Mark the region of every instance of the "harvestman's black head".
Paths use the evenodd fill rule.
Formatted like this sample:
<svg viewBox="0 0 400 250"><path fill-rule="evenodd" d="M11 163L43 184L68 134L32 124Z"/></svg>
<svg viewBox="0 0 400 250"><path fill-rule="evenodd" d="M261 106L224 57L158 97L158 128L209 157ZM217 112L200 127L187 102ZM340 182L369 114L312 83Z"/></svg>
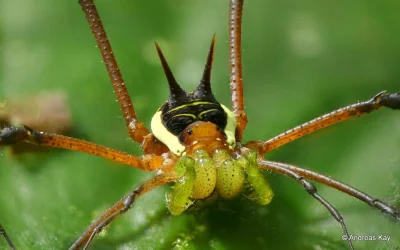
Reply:
<svg viewBox="0 0 400 250"><path fill-rule="evenodd" d="M175 79L171 70L160 48L157 43L155 43L157 51L161 61L169 85L170 93L168 101L161 107L162 115L162 121L165 127L174 135L178 135L189 125L197 121L209 121L215 124L222 130L226 127L227 121L227 115L219 103L215 98L212 92L210 79L214 53L215 41L215 36L214 34L211 44L204 71L200 83L194 91L188 92L182 89Z"/></svg>

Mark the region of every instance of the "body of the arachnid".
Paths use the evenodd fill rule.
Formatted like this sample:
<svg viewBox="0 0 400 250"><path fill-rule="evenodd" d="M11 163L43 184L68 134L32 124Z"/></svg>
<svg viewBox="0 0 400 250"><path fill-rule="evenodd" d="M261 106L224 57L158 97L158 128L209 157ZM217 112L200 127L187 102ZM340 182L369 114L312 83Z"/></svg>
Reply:
<svg viewBox="0 0 400 250"><path fill-rule="evenodd" d="M277 175L270 178L276 198L267 206L257 206L257 199L269 200L272 194L258 168L255 175L265 183L259 186L266 194L249 188L249 170L255 167L254 152L238 151L232 139L233 129L226 130L227 124L214 121L219 128L210 130L221 137L212 137L215 145L194 140L185 145L194 147L190 153L183 154L181 138L173 137L175 142L168 147L180 157L174 166L175 173L183 176L166 196L164 190L153 191L139 199L132 209L94 239L92 248L178 248L194 246L200 248L317 248L345 248L348 244L341 240L342 233L338 224L321 205L306 195L301 186ZM395 71L396 49L384 36L397 37L398 30L387 24L385 30L374 24L397 18L396 8L388 8L380 15L381 3L370 12L362 8L343 13L344 18L324 14L325 7L309 6L300 11L297 5L281 7L265 2L248 1L245 8L248 12L244 58L245 62L246 110L251 121L244 138L263 140L292 126L341 106L371 97L383 89L398 90ZM132 143L126 137L103 66L78 8L70 1L42 9L36 16L37 8L25 8L32 11L15 23L15 15L6 15L8 36L5 47L11 61L23 63L18 68L8 67L6 79L14 84L5 87L7 93L59 86L67 89L69 95L76 97L73 103L74 122L79 130L74 136L132 152ZM56 152L31 165L40 165L40 170L33 174L8 158L2 157L0 221L19 248L68 248L81 232L119 197L146 179L138 170L110 167L108 162L84 154ZM139 2L130 1L125 5L120 2L114 6L121 15L100 9L113 45L136 109L148 126L152 120L162 119L161 114L153 114L166 98L167 90L152 43L154 39L160 42L180 82L187 90L197 87L209 38L215 31L219 37L217 66L227 66L224 58L226 43L226 14L226 5L223 1L199 2L194 4L206 6L203 12L193 5L179 17L176 7L160 1L150 8ZM389 144L399 136L397 119L393 113L382 111L325 134L293 144L268 157L306 166L335 177L396 205L396 200L398 147ZM398 242L394 235L399 235L398 225L362 205L350 205L350 200L318 188L342 212L352 234L379 234L392 236L391 242L354 242L360 248L395 247ZM178 217L169 216L167 209L177 215L187 208L197 206L196 201L211 194L236 199L235 209L193 214L184 212ZM213 89L221 102L227 104L228 78L225 68L214 69ZM178 20L179 26L168 30L169 36L177 39L164 41L156 37L165 32L158 29L163 22ZM180 114L170 112L171 117L179 115L185 119L203 117L213 109L209 107L194 114L186 110ZM11 13L22 11L20 6L7 5ZM232 166L226 173L220 159ZM338 9L346 9L348 3L337 3ZM228 112L222 106L215 111L225 113L228 119ZM188 1L178 7L185 8L194 3ZM352 24L357 32L345 32ZM201 105L198 100L193 100L191 107ZM54 23L54 13L57 9L60 14ZM200 23L207 23L206 28L196 28ZM35 38L30 37L32 29L36 31Z"/></svg>

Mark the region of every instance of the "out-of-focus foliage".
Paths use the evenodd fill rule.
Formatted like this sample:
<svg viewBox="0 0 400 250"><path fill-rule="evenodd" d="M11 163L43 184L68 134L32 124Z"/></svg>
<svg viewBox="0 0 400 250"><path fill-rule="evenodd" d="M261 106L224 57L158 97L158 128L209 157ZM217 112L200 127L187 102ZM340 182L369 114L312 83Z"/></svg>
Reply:
<svg viewBox="0 0 400 250"><path fill-rule="evenodd" d="M319 115L348 104L368 99L381 90L400 91L400 30L399 3L395 1L306 1L272 1L254 0L245 2L243 32L245 100L249 121L244 140L266 139ZM0 52L1 58L0 99L52 90L62 90L68 95L75 129L74 136L140 155L140 148L128 138L118 106L92 35L77 1L17 0L0 2ZM294 180L272 173L265 173L276 193L271 205L261 207L241 199L225 206L174 217L168 214L164 200L165 189L159 188L140 199L132 210L120 218L94 241L93 249L245 249L341 249L346 247L340 226L319 203L314 200ZM217 33L217 48L212 79L214 92L220 101L229 105L229 82L227 33L228 1L189 1L185 0L157 1L122 0L118 1L98 0L97 4L139 116L147 125L155 111L167 97L167 85L152 42L159 42L179 82L188 90L199 82L212 34ZM0 157L0 220L19 249L66 249L101 212L149 176L137 170L82 153L53 150L46 154L24 156L16 159L2 149ZM382 200L400 205L400 112L382 111L338 125L295 142L266 156L270 159L288 162L323 173L350 184ZM350 233L354 235L391 235L390 241L354 241L356 249L390 249L400 245L400 226L379 212L343 194L317 184L319 192L340 210L346 221ZM0 248L5 249L5 241L0 238Z"/></svg>

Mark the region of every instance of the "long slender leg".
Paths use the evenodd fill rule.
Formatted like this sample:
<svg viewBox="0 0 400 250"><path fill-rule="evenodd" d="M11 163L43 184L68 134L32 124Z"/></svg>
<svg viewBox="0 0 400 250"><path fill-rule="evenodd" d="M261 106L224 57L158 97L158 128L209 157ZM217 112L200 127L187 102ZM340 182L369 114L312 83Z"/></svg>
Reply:
<svg viewBox="0 0 400 250"><path fill-rule="evenodd" d="M10 238L7 234L5 230L0 223L0 235L4 235L3 236L5 239L8 245L11 250L15 250L16 249L14 244L12 242Z"/></svg>
<svg viewBox="0 0 400 250"><path fill-rule="evenodd" d="M147 154L140 157L134 156L124 152L82 140L55 134L50 134L35 131L25 126L24 128L12 127L7 127L0 131L0 146L5 145L9 145L21 141L49 147L60 148L87 153L111 160L115 162L121 163L141 169L145 171L152 171L160 168L163 164L165 159L161 156L151 154Z"/></svg>
<svg viewBox="0 0 400 250"><path fill-rule="evenodd" d="M307 179L315 181L324 185L328 186L352 196L369 205L392 217L400 222L400 211L395 207L385 203L377 199L370 196L369 195L341 182L329 177L322 174L317 173L310 170L301 168L288 164L278 162L263 160L260 162L270 165L278 166L278 167L287 169Z"/></svg>
<svg viewBox="0 0 400 250"><path fill-rule="evenodd" d="M321 129L346 120L366 114L370 113L384 107L398 110L400 107L400 92L391 94L382 91L368 101L361 102L351 105L345 107L319 117L287 131L266 141L253 141L249 142L244 146L257 151L262 155L285 144Z"/></svg>
<svg viewBox="0 0 400 250"><path fill-rule="evenodd" d="M162 185L169 182L176 180L175 176L169 175L157 175L144 183L125 196L106 211L95 221L88 228L78 239L70 248L70 250L81 249L79 248L87 249L96 234L100 233L103 228L108 225L112 222L118 217L130 209L136 200L138 198L152 189Z"/></svg>
<svg viewBox="0 0 400 250"><path fill-rule="evenodd" d="M241 140L244 130L248 121L247 116L244 110L243 90L242 75L241 45L241 32L242 20L243 0L230 0L229 23L229 29L230 59L230 66L231 70L230 75L230 84L232 103L232 107L237 123L238 133L237 137L239 142Z"/></svg>
<svg viewBox="0 0 400 250"><path fill-rule="evenodd" d="M318 194L315 186L305 178L294 172L277 164L271 164L271 162L267 161L260 160L258 163L260 168L276 172L285 175L294 179L304 187L307 192L322 204L341 225L343 232L347 237L347 239L350 249L354 249L350 238L343 218L336 208L330 203Z"/></svg>
<svg viewBox="0 0 400 250"><path fill-rule="evenodd" d="M115 92L122 111L129 134L132 139L141 145L145 136L149 134L149 130L145 126L137 117L128 92L114 55L109 41L98 13L93 0L78 0L84 12L101 53L104 62Z"/></svg>

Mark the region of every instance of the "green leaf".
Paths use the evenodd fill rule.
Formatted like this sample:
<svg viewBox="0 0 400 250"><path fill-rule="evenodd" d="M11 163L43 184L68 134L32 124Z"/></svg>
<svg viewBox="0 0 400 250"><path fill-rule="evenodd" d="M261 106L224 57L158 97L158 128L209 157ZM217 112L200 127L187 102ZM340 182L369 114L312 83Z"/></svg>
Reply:
<svg viewBox="0 0 400 250"><path fill-rule="evenodd" d="M258 1L245 1L243 25L243 56L245 100L249 121L244 140L264 140L322 114L355 102L368 99L381 90L398 91L400 40L398 7L396 2L354 1L317 2L303 1ZM62 90L68 95L74 129L70 134L76 137L126 151L141 156L140 147L129 139L104 66L87 23L76 1L19 1L0 2L2 35L0 42L2 62L0 99L36 94L46 91ZM166 188L159 188L140 198L133 208L94 239L92 249L329 249L347 249L347 243L341 240L342 231L338 222L295 181L274 173L265 173L276 195L269 206L260 206L241 199L204 210L174 217L167 212L165 201ZM199 83L212 34L217 33L216 53L212 78L213 89L218 99L229 106L228 31L228 1L142 1L123 0L117 1L96 1L138 115L148 125L153 114L167 98L167 84L153 44L154 39L161 45L178 82L186 89L191 89ZM59 150L14 157L5 149L0 152L0 220L18 249L67 249L99 214L151 175L86 154ZM290 163L322 173L349 184L373 196L394 205L400 206L400 112L381 111L334 126L290 144L267 155L268 159ZM355 249L394 249L400 245L400 224L351 197L318 184L318 191L339 210L344 218L350 234L357 236L391 236L390 241L353 241ZM6 249L5 240L0 238L0 249Z"/></svg>

